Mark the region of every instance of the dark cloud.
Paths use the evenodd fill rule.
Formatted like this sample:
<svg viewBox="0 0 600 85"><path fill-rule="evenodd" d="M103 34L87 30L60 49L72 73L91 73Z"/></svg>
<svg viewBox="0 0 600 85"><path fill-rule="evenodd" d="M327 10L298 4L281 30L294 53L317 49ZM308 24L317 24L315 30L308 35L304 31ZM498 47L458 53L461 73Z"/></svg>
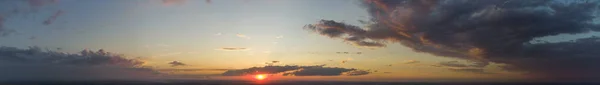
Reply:
<svg viewBox="0 0 600 85"><path fill-rule="evenodd" d="M229 70L223 73L222 75L227 76L241 76L245 75L264 74L280 74L280 73L285 76L336 76L345 75L350 76L365 75L371 73L363 70L353 69L334 67L324 67L324 65L308 66L284 65L286 66L274 66L254 67L245 69Z"/></svg>
<svg viewBox="0 0 600 85"><path fill-rule="evenodd" d="M365 28L329 20L322 20L316 24L305 25L305 29L328 37L341 39L354 45L373 47L384 47L388 43L399 43L417 52L429 53L438 56L451 57L479 62L476 67L483 67L490 62L507 64L504 69L512 71L526 72L530 75L542 79L559 79L568 80L591 79L600 79L600 67L595 65L600 65L600 47L600 38L595 37L580 39L569 42L547 43L530 43L536 38L566 34L576 34L599 30L599 25L595 23L599 1L589 0L365 0L363 5L372 17ZM356 44L358 43L371 43L369 44Z"/></svg>
<svg viewBox="0 0 600 85"><path fill-rule="evenodd" d="M57 11L51 16L42 23L45 25L49 25L53 23L57 18L57 17L61 16L64 12L65 11L59 10Z"/></svg>
<svg viewBox="0 0 600 85"><path fill-rule="evenodd" d="M352 70L354 71L345 72L343 75L353 76L366 75L371 73L372 72L361 70ZM377 72L377 70L373 71L376 72Z"/></svg>
<svg viewBox="0 0 600 85"><path fill-rule="evenodd" d="M273 65L279 63L281 61L272 61L270 62L265 62L265 64L269 65Z"/></svg>
<svg viewBox="0 0 600 85"><path fill-rule="evenodd" d="M171 67L181 66L185 66L187 64L177 61L174 61L167 63L171 65Z"/></svg>
<svg viewBox="0 0 600 85"><path fill-rule="evenodd" d="M247 50L247 48L235 47L222 47L224 48L220 48L219 50L230 51L240 51Z"/></svg>
<svg viewBox="0 0 600 85"><path fill-rule="evenodd" d="M465 64L460 63L457 61L448 61L444 62L440 62L439 64L440 66L453 67L467 67L467 65Z"/></svg>
<svg viewBox="0 0 600 85"><path fill-rule="evenodd" d="M494 73L486 72L485 72L483 67L487 66L488 63L474 62L471 65L462 63L457 61L444 61L432 66L437 67L447 68L448 70L458 72L472 73L483 74L492 74Z"/></svg>
<svg viewBox="0 0 600 85"><path fill-rule="evenodd" d="M4 74L0 78L0 80L78 80L101 79L147 79L155 77L158 72L143 66L144 62L136 59L126 59L123 55L110 53L103 50L94 51L84 50L77 54L73 54L51 51L43 51L37 47L32 47L28 49L21 49L13 47L0 47L0 70L0 74Z"/></svg>
<svg viewBox="0 0 600 85"><path fill-rule="evenodd" d="M449 70L457 72L465 72L470 73L485 74L492 74L494 73L485 72L484 69L480 68L449 68Z"/></svg>
<svg viewBox="0 0 600 85"><path fill-rule="evenodd" d="M159 71L226 71L231 70L233 69L156 69Z"/></svg>

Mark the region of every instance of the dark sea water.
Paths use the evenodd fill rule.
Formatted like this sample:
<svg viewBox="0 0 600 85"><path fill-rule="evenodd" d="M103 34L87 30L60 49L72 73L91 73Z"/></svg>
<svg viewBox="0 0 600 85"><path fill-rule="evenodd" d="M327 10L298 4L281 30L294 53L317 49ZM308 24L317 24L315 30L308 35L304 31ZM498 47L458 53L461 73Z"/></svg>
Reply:
<svg viewBox="0 0 600 85"><path fill-rule="evenodd" d="M268 82L244 81L220 81L210 80L212 81L204 80L200 80L196 81L167 81L169 82L161 81L18 81L0 82L0 85L600 85L600 83L540 83L479 83L464 83L454 82L450 83L446 82L447 83L433 82L351 82L329 81L290 81Z"/></svg>

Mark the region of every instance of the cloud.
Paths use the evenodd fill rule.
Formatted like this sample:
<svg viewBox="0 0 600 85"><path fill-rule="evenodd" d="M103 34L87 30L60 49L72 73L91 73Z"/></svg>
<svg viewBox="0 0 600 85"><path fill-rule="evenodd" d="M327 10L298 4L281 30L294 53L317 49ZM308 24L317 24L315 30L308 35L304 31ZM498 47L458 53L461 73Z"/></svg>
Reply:
<svg viewBox="0 0 600 85"><path fill-rule="evenodd" d="M215 35L219 36L223 34L221 33L216 33Z"/></svg>
<svg viewBox="0 0 600 85"><path fill-rule="evenodd" d="M171 67L181 66L185 66L187 65L183 63L178 61L174 61L167 63L171 65Z"/></svg>
<svg viewBox="0 0 600 85"><path fill-rule="evenodd" d="M244 69L230 70L229 70L223 73L222 75L227 76L241 76L245 75L266 74L281 74L285 76L339 76L343 75L352 76L365 75L371 73L363 70L353 69L334 67L324 67L324 65L309 66L305 66L287 65L285 66L275 66L253 67Z"/></svg>
<svg viewBox="0 0 600 85"><path fill-rule="evenodd" d="M30 36L32 37L28 38L30 40L34 40L38 38L34 36Z"/></svg>
<svg viewBox="0 0 600 85"><path fill-rule="evenodd" d="M162 0L163 5L177 5L182 4L186 2L186 0Z"/></svg>
<svg viewBox="0 0 600 85"><path fill-rule="evenodd" d="M457 72L463 72L470 73L485 74L492 74L494 73L485 72L484 69L480 68L449 68L449 70Z"/></svg>
<svg viewBox="0 0 600 85"><path fill-rule="evenodd" d="M178 72L193 71L191 72L196 71L224 71L233 70L231 69L156 69L159 71L165 71Z"/></svg>
<svg viewBox="0 0 600 85"><path fill-rule="evenodd" d="M217 50L231 51L243 51L248 50L248 48L236 47L224 47Z"/></svg>
<svg viewBox="0 0 600 85"><path fill-rule="evenodd" d="M341 61L342 65L343 64L349 61L353 60L353 58L348 58L346 59Z"/></svg>
<svg viewBox="0 0 600 85"><path fill-rule="evenodd" d="M341 63L343 64L349 61L347 60L342 60Z"/></svg>
<svg viewBox="0 0 600 85"><path fill-rule="evenodd" d="M485 74L493 74L495 73L486 72L484 71L484 67L487 66L488 63L475 62L474 61L472 65L470 65L458 62L459 61L442 61L435 65L433 65L431 66L437 67L446 68L451 71L458 72L470 73Z"/></svg>
<svg viewBox="0 0 600 85"><path fill-rule="evenodd" d="M4 26L5 19L4 16L0 15L0 37L8 36L8 35L13 33L17 31L10 29L6 29Z"/></svg>
<svg viewBox="0 0 600 85"><path fill-rule="evenodd" d="M351 52L335 52L338 54L349 54L353 52ZM362 54L362 52L356 52L353 54Z"/></svg>
<svg viewBox="0 0 600 85"><path fill-rule="evenodd" d="M412 60L406 60L402 62L405 64L413 64L420 63L420 61Z"/></svg>
<svg viewBox="0 0 600 85"><path fill-rule="evenodd" d="M17 18L16 16L26 15L31 14L44 13L42 12L35 11L39 9L39 8L49 4L53 4L58 2L58 0L5 0L0 3L0 4L4 6L5 5L7 6L6 9L0 9L1 12L2 10L2 13L0 13L0 37L4 37L9 35L12 34L17 33L17 30L13 29L9 29L5 27L5 25L7 18ZM46 22L50 23L56 18L51 19L53 20L51 20ZM57 17L60 16L55 13L53 15ZM61 10L59 14L63 14ZM26 6L21 6L21 5L25 5Z"/></svg>
<svg viewBox="0 0 600 85"><path fill-rule="evenodd" d="M236 36L241 38L250 39L250 37L242 34L236 34Z"/></svg>
<svg viewBox="0 0 600 85"><path fill-rule="evenodd" d="M58 0L27 0L28 3L30 7L39 7L44 5L51 4L58 2Z"/></svg>
<svg viewBox="0 0 600 85"><path fill-rule="evenodd" d="M270 62L266 62L264 63L270 66L278 63L281 61L272 61Z"/></svg>
<svg viewBox="0 0 600 85"><path fill-rule="evenodd" d="M157 77L158 72L150 68L143 66L144 62L140 60L124 58L126 57L119 54L115 54L101 50L96 51L84 50L76 54L65 53L53 51L43 51L37 47L31 47L28 49L21 49L13 47L0 47L0 70L0 74L4 74L0 78L0 80L93 80L116 79L136 80L139 79L148 79Z"/></svg>
<svg viewBox="0 0 600 85"><path fill-rule="evenodd" d="M205 3L209 4L212 3L212 0L205 0Z"/></svg>
<svg viewBox="0 0 600 85"><path fill-rule="evenodd" d="M440 66L453 67L467 67L467 65L465 64L460 63L457 61L448 61L444 62L440 62L439 64Z"/></svg>
<svg viewBox="0 0 600 85"><path fill-rule="evenodd" d="M592 65L600 64L600 47L600 38L594 37L580 39L568 42L546 43L530 43L534 39L542 37L553 36L560 34L576 34L600 30L600 25L595 22L599 1L567 0L491 0L487 1L467 0L365 0L363 5L369 13L371 17L364 28L330 20L322 20L315 24L306 25L304 29L332 38L341 39L353 45L372 47L386 47L386 44L399 43L417 52L433 54L439 56L456 58L479 62L479 67L483 67L490 62L506 64L503 69L510 71L525 72L532 77L540 79L565 80L594 79L600 79L600 67Z"/></svg>
<svg viewBox="0 0 600 85"><path fill-rule="evenodd" d="M274 38L280 39L284 37L281 35Z"/></svg>
<svg viewBox="0 0 600 85"><path fill-rule="evenodd" d="M57 17L61 16L64 12L65 11L59 10L57 11L51 16L42 23L45 25L49 25L53 23L57 18Z"/></svg>
<svg viewBox="0 0 600 85"><path fill-rule="evenodd" d="M154 56L154 57L158 57L171 56L179 55L185 53L183 52L170 52L172 53L167 53Z"/></svg>

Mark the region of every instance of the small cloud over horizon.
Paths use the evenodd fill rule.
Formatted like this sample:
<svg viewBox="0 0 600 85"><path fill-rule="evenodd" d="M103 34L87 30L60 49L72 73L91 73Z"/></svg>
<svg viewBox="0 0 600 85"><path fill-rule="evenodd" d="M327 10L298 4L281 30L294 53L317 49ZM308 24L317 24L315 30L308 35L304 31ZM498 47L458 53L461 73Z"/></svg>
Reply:
<svg viewBox="0 0 600 85"><path fill-rule="evenodd" d="M277 66L267 65L269 66L259 67L254 67L243 69L229 70L221 74L224 76L242 76L246 75L265 74L279 74L285 76L353 76L366 75L372 72L367 71L363 70L360 70L352 68L328 67L323 67L326 65L305 66L289 65L281 66Z"/></svg>
<svg viewBox="0 0 600 85"><path fill-rule="evenodd" d="M183 66L185 66L187 65L183 63L178 61L174 61L167 63L171 65L171 67Z"/></svg>
<svg viewBox="0 0 600 85"><path fill-rule="evenodd" d="M244 51L249 50L249 48L237 47L225 47L221 48L215 50L229 51Z"/></svg>
<svg viewBox="0 0 600 85"><path fill-rule="evenodd" d="M402 62L405 64L413 64L420 63L420 61L412 60L406 60Z"/></svg>

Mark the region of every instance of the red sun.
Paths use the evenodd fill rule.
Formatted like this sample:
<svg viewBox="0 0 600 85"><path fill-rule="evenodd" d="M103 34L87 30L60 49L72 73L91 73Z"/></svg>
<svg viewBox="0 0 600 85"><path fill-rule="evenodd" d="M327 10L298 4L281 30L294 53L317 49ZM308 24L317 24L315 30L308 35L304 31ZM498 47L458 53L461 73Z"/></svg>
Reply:
<svg viewBox="0 0 600 85"><path fill-rule="evenodd" d="M256 74L254 78L258 80L263 80L267 78L268 76L265 74L258 74L257 76Z"/></svg>

